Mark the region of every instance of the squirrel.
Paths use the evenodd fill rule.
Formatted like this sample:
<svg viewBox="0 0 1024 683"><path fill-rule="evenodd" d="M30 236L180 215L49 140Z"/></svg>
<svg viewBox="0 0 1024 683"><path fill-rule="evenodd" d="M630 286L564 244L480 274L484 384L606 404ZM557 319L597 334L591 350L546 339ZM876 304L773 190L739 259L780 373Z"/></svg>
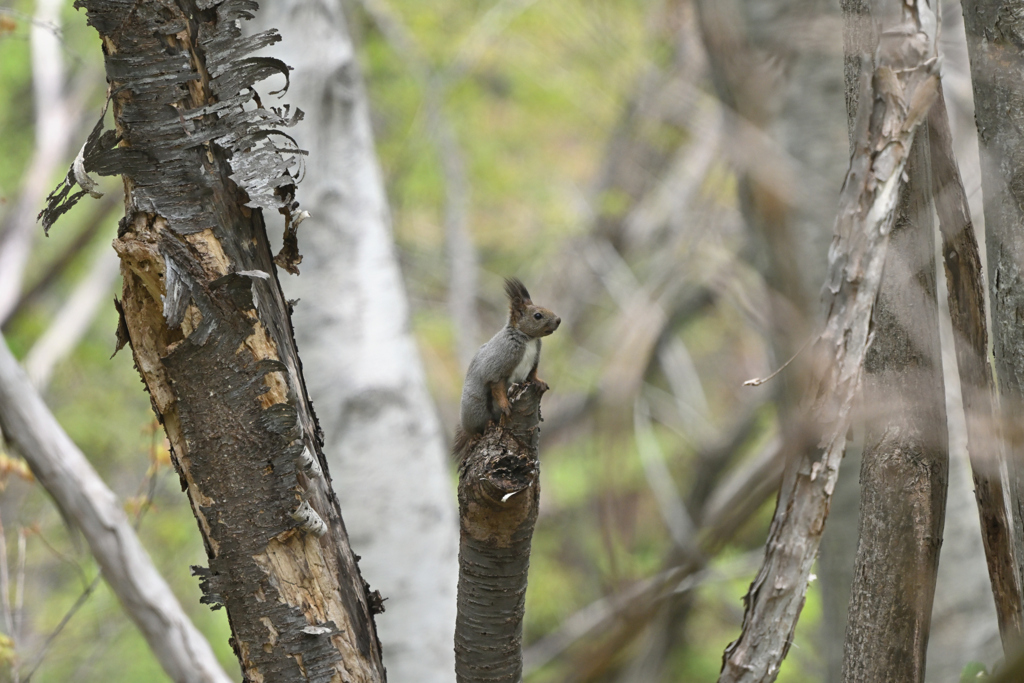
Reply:
<svg viewBox="0 0 1024 683"><path fill-rule="evenodd" d="M526 381L538 382L545 390L548 386L537 377L541 343L541 338L551 334L559 327L561 319L550 310L533 304L529 292L518 278L506 278L505 291L509 300L509 313L506 325L477 351L468 368L461 399L461 423L455 434L454 454L462 461L475 437L483 433L489 422L499 422L502 416L511 415L507 392L509 385Z"/></svg>

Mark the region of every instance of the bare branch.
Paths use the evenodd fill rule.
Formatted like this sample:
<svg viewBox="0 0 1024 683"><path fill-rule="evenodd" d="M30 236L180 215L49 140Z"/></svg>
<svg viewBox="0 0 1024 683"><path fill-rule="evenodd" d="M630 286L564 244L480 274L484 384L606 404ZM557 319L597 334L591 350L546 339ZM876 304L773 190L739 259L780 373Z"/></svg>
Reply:
<svg viewBox="0 0 1024 683"><path fill-rule="evenodd" d="M25 457L37 479L53 498L64 516L81 530L108 583L129 616L137 625L166 672L175 681L228 683L230 679L222 670L205 638L193 626L139 541L116 497L106 486L51 414L0 337L0 427L8 440Z"/></svg>
<svg viewBox="0 0 1024 683"><path fill-rule="evenodd" d="M54 172L61 163L68 146L73 129L69 104L64 89L65 76L60 36L60 13L63 3L59 0L38 0L35 18L31 31L31 49L35 114L35 151L25 173L20 195L0 224L0 321L5 320L17 302L33 238L36 214L46 194Z"/></svg>
<svg viewBox="0 0 1024 683"><path fill-rule="evenodd" d="M28 376L37 389L42 390L48 385L55 367L73 351L87 331L103 301L109 305L109 295L119 272L119 260L112 250L103 247L97 254L89 271L82 279L60 309L47 329L26 355L24 363Z"/></svg>

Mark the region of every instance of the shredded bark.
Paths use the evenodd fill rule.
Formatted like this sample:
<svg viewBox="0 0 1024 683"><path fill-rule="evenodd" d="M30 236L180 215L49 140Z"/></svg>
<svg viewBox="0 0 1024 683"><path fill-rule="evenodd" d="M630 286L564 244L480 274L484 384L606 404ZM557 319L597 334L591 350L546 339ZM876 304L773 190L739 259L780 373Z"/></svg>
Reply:
<svg viewBox="0 0 1024 683"><path fill-rule="evenodd" d="M289 70L280 60L251 54L279 40L274 30L243 38L238 20L250 18L257 5L251 0L78 0L103 42L114 129L104 132L102 117L42 216L47 227L89 188L88 172L123 175L127 209L113 246L122 260L124 286L118 344L129 338L134 358L170 440L173 459L199 525L209 558L209 568L196 568L207 605L226 608L243 674L248 681L383 681L385 677L369 597L350 548L322 450L322 436L307 395L294 342L289 307L282 295L264 224L264 208L282 212L291 235L303 216L295 199L294 166L302 153L282 130L302 119L298 110L263 107L253 88L258 80ZM285 267L298 262L297 251L286 256Z"/></svg>

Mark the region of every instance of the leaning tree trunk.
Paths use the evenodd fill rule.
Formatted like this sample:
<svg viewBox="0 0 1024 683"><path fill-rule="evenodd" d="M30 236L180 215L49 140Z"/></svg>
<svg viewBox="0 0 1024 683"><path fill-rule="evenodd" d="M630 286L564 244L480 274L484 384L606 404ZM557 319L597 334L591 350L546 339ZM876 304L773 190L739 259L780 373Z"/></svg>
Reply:
<svg viewBox="0 0 1024 683"><path fill-rule="evenodd" d="M249 54L278 40L273 31L242 39L238 20L251 16L252 4L212 0L126 3L109 0L83 0L90 21L102 38L116 132L102 133L99 123L43 218L47 225L84 192L69 196L75 183L90 187L86 171L124 176L127 209L114 245L121 258L124 284L119 341L130 339L135 361L170 440L173 459L199 524L209 559L209 569L196 568L208 605L226 607L235 651L247 681L383 681L384 673L372 615L375 603L355 564L321 449L319 429L306 393L292 334L288 304L281 294L274 263L295 267L295 226L300 217L289 169L288 138L280 129L300 118L287 109L264 109L252 84L287 67L278 60ZM285 249L272 260L262 210L278 210L286 217Z"/></svg>
<svg viewBox="0 0 1024 683"><path fill-rule="evenodd" d="M301 277L283 282L288 297L298 299L294 314L295 330L306 363L318 369L307 378L307 387L321 417L327 457L344 510L346 523L365 578L387 597L387 612L378 622L387 670L394 680L421 683L444 683L454 679L453 639L456 597L458 526L444 438L411 331L407 302L392 236L389 211L370 124L370 108L340 0L268 0L256 21L265 27L276 26L284 40L274 52L292 67L290 98L305 111L306 123L295 131L300 146L315 151L306 164L302 185L303 205L313 215L303 224L304 254Z"/></svg>
<svg viewBox="0 0 1024 683"><path fill-rule="evenodd" d="M846 636L843 678L848 683L924 683L927 646L943 530L948 474L948 454L944 390L940 349L934 254L934 230L928 178L928 134L922 129L916 136L907 169L908 181L901 194L878 298L873 313L874 340L865 359L865 408L867 425L861 469L860 531Z"/></svg>
<svg viewBox="0 0 1024 683"><path fill-rule="evenodd" d="M803 603L852 418L853 403L859 393L865 355L870 341L870 318L878 290L901 180L915 131L927 113L936 92L936 10L922 0L909 4L892 1L889 6L895 13L884 23L893 37L881 47L878 68L861 80L862 105L856 128L855 148L841 196L825 286L826 321L812 353L813 383L806 395L808 422L803 433L821 437L818 452L795 452L785 473L767 543L764 564L748 592L742 633L725 651L720 682L774 680L787 653Z"/></svg>
<svg viewBox="0 0 1024 683"><path fill-rule="evenodd" d="M1019 434L1019 415L1024 402L1024 344L1020 332L1020 312L1024 306L1024 278L1021 271L1024 260L1024 193L1021 175L1024 171L1024 144L1020 132L1024 122L1024 85L1020 77L1024 64L1024 1L984 2L977 0L962 0L969 53L981 162L993 347L1007 451L1006 462L990 462L982 474L990 477L1001 494L996 502L1010 513L999 526L987 525L983 530L987 552L993 535L998 534L998 555L1006 560L999 565L990 551L990 570L1004 647L1008 651L1018 647L1024 628L1024 512L1024 441Z"/></svg>

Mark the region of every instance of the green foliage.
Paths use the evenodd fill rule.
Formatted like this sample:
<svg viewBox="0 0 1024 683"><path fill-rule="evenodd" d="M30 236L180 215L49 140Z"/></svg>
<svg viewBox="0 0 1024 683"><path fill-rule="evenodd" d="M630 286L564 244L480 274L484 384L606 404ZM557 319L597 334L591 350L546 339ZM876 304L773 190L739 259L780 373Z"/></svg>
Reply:
<svg viewBox="0 0 1024 683"><path fill-rule="evenodd" d="M974 683L988 679L990 677L986 666L980 662L973 661L966 664L960 674L960 683Z"/></svg>

